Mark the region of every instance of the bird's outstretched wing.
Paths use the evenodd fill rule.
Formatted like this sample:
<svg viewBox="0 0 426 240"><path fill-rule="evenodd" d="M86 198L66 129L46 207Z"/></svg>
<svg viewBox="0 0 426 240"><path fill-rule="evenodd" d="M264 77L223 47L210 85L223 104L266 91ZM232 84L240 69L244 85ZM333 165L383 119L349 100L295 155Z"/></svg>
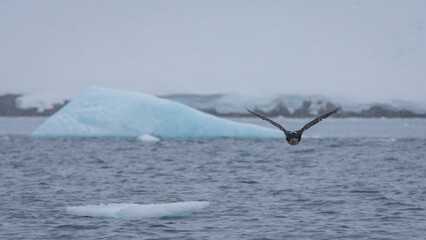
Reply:
<svg viewBox="0 0 426 240"><path fill-rule="evenodd" d="M256 116L262 119L263 120L267 121L284 132L286 135L290 132L285 129L279 124L272 120L266 117L251 111L250 110L246 108L247 111Z"/></svg>
<svg viewBox="0 0 426 240"><path fill-rule="evenodd" d="M339 107L334 110L320 116L316 118L307 124L300 130L297 132L302 132L308 129L319 122L326 118L335 113L341 109L340 107Z"/></svg>

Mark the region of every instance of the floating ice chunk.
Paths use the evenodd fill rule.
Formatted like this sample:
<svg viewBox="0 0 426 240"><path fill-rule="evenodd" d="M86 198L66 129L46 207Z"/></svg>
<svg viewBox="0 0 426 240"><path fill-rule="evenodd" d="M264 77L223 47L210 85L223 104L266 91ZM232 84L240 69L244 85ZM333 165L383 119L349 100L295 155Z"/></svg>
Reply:
<svg viewBox="0 0 426 240"><path fill-rule="evenodd" d="M156 137L152 136L148 134L144 134L140 136L139 135L138 140L140 140L144 142L156 142L160 141L160 139Z"/></svg>
<svg viewBox="0 0 426 240"><path fill-rule="evenodd" d="M190 201L188 202L184 202L160 204L146 204L146 205L127 203L117 203L93 205L78 206L66 208L66 212L73 215L93 217L106 217L119 218L133 220L148 218L180 217L187 216L193 212L198 211L208 206L210 202L200 201Z"/></svg>
<svg viewBox="0 0 426 240"><path fill-rule="evenodd" d="M221 138L225 137L238 138L283 138L283 133L275 129L244 123L240 123L216 117L202 112L177 102L158 98L154 96L139 93L92 87L85 91L48 119L37 129L33 132L33 136L48 137L132 137L137 138L143 134L147 134L164 139L171 138Z"/></svg>

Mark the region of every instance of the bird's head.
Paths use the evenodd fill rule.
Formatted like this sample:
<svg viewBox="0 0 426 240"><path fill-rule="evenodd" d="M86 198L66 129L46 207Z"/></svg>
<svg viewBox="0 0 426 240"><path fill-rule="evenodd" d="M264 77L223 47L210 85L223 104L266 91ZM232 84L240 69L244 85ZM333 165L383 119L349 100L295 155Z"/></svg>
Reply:
<svg viewBox="0 0 426 240"><path fill-rule="evenodd" d="M293 145L297 145L301 140L301 134L300 134L297 132L290 132L290 133L286 135L286 142L287 140L288 144Z"/></svg>

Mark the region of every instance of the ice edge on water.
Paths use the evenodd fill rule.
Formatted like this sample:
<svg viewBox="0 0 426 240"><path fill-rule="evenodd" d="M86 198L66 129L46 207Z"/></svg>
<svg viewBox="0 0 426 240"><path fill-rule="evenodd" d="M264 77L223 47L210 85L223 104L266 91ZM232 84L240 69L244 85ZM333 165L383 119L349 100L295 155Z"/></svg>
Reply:
<svg viewBox="0 0 426 240"><path fill-rule="evenodd" d="M124 219L129 220L135 220L147 218L181 217L190 215L193 212L198 211L208 206L210 202L202 201L190 201L186 202L169 203L159 204L145 204L123 203L114 203L93 205L89 205L66 207L66 212L73 215L91 217L107 217Z"/></svg>
<svg viewBox="0 0 426 240"><path fill-rule="evenodd" d="M154 136L148 134L144 134L140 136L139 135L138 140L139 140L143 142L159 142L160 140L160 139Z"/></svg>

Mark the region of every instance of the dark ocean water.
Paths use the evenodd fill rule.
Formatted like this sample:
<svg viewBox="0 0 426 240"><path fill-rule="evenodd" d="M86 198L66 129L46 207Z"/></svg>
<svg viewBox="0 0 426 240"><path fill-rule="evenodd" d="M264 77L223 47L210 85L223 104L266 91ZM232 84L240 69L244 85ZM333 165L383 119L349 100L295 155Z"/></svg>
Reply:
<svg viewBox="0 0 426 240"><path fill-rule="evenodd" d="M289 146L281 140L247 140L225 139L199 140L166 140L154 143L125 139L36 139L24 134L5 134L5 129L0 137L0 239L338 239L423 239L426 234L426 138L397 137L398 133L389 137L328 137L306 138L297 146ZM137 220L128 220L117 218L75 216L66 212L66 207L104 203L135 203L142 204L184 202L189 201L209 201L210 205L185 217L149 218Z"/></svg>

